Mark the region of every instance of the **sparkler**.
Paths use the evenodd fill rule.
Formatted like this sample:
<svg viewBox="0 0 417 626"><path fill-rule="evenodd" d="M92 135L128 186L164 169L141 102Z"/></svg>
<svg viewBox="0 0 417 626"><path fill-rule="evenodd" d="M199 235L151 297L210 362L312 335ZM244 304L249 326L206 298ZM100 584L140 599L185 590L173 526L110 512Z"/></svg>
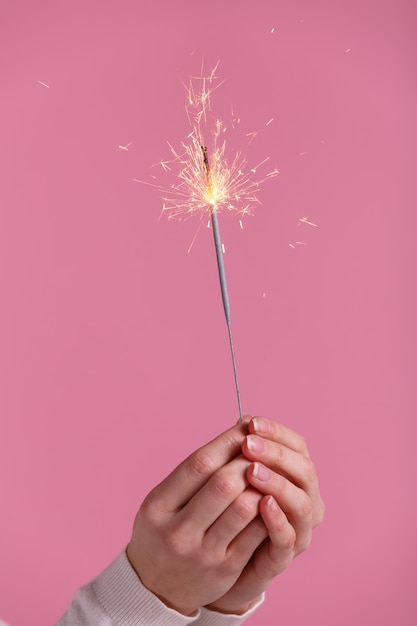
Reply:
<svg viewBox="0 0 417 626"><path fill-rule="evenodd" d="M158 165L168 174L174 169L178 171L173 184L169 187L163 187L158 184L135 179L133 180L155 187L160 192L163 202L163 212L167 211L170 217L187 217L197 213L204 215L209 213L213 232L223 305L228 329L240 420L242 420L242 410L230 321L230 303L228 293L218 217L219 210L236 211L241 217L252 213L254 206L260 203L257 195L261 184L279 174L277 169L271 170L258 180L254 178L260 168L269 161L269 157L265 158L256 166L249 168L246 157L246 151L237 151L229 164L226 157L225 125L219 119L215 119L214 128L211 134L210 163L206 144L203 134L203 127L207 126L211 111L211 95L222 83L215 82L218 63L207 77L201 76L191 81L187 91L187 99L186 112L191 128L186 141L182 143L183 152L179 153L172 145L168 143L173 159L160 161ZM247 133L249 145L258 132ZM240 118L233 118L231 126L235 128L240 122ZM273 122L272 118L266 123L267 127ZM242 229L242 221L238 220ZM196 88L195 81L199 83Z"/></svg>

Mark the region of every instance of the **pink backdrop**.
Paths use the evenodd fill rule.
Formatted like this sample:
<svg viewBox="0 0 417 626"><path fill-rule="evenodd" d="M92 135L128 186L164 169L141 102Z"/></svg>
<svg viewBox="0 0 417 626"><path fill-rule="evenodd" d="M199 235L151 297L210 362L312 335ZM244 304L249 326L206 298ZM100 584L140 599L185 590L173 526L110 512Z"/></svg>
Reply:
<svg viewBox="0 0 417 626"><path fill-rule="evenodd" d="M202 57L209 68L220 59L219 74L227 81L215 95L215 109L227 120L232 107L244 130L263 129L249 152L254 164L268 154L281 173L261 190L262 204L241 230L237 218L221 216L231 301L233 330L245 412L272 417L305 434L320 474L328 514L309 551L273 584L267 602L249 623L273 626L280 624L410 626L416 622L416 324L416 6L411 0L178 0L37 0L3 2L0 11L1 124L0 247L0 464L1 486L0 547L0 615L14 626L53 624L69 603L74 590L104 567L127 544L134 515L147 491L193 449L236 421L236 400L211 232L203 227L189 254L199 218L181 222L159 218L161 202L156 191L131 180L146 177L148 166L170 156L166 140L179 144L186 131L183 83L199 72ZM305 215L319 227L296 224Z"/></svg>

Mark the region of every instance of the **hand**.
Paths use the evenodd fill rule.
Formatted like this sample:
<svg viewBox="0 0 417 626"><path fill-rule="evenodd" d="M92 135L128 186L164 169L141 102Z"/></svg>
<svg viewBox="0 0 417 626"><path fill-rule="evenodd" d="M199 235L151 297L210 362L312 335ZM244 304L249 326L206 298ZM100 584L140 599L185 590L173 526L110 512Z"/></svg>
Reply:
<svg viewBox="0 0 417 626"><path fill-rule="evenodd" d="M248 430L247 424L240 423L194 453L182 463L146 497L136 517L132 538L127 549L128 558L145 586L162 600L165 604L186 615L191 615L200 607L209 604L222 597L235 585L254 552L269 535L259 513L259 505L263 494L249 485L251 461L244 457L241 452Z"/></svg>
<svg viewBox="0 0 417 626"><path fill-rule="evenodd" d="M236 582L225 595L214 602L207 608L227 613L237 613L248 607L247 603L265 590L273 578L288 566L295 556L307 548L310 543L313 528L322 521L324 514L324 504L320 495L318 479L305 442L301 436L279 424L261 417L255 417L249 423L249 434L243 442L242 451L246 458L252 462L246 472L247 480L256 490L264 495L259 505L260 513L268 531L268 539L260 545Z"/></svg>

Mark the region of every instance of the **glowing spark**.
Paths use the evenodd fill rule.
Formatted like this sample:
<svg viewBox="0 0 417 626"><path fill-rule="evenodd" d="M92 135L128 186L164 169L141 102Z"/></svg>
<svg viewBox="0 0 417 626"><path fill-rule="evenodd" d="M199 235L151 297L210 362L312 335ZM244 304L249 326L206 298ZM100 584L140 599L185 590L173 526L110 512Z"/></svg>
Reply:
<svg viewBox="0 0 417 626"><path fill-rule="evenodd" d="M269 126L274 120L274 118L271 118L266 124L266 126Z"/></svg>
<svg viewBox="0 0 417 626"><path fill-rule="evenodd" d="M256 173L257 169L263 165L266 162L270 159L270 157L266 157L266 158L253 168L251 170L252 173Z"/></svg>
<svg viewBox="0 0 417 626"><path fill-rule="evenodd" d="M303 156L308 154L308 152L304 151L306 152L301 152L300 151L299 156Z"/></svg>
<svg viewBox="0 0 417 626"><path fill-rule="evenodd" d="M240 227L243 231L243 225L242 220L239 220Z"/></svg>
<svg viewBox="0 0 417 626"><path fill-rule="evenodd" d="M125 145L118 145L118 148L121 150L128 151L130 146L131 146L133 142L130 142Z"/></svg>
<svg viewBox="0 0 417 626"><path fill-rule="evenodd" d="M200 230L201 226L201 221L200 224L195 234L187 251L188 255L190 253L193 246L196 240Z"/></svg>
<svg viewBox="0 0 417 626"><path fill-rule="evenodd" d="M279 175L279 171L278 169L274 169L274 170L270 172L265 175L265 179L272 177L275 177L278 173Z"/></svg>
<svg viewBox="0 0 417 626"><path fill-rule="evenodd" d="M298 245L307 245L307 243L299 241L294 242Z"/></svg>
<svg viewBox="0 0 417 626"><path fill-rule="evenodd" d="M50 87L50 86L42 81L38 80L37 82L45 87L49 89Z"/></svg>
<svg viewBox="0 0 417 626"><path fill-rule="evenodd" d="M297 226L301 225L300 224L300 223L304 223L314 227L317 227L318 225L310 221L308 221L308 217L306 215L305 217L299 218L299 220Z"/></svg>
<svg viewBox="0 0 417 626"><path fill-rule="evenodd" d="M211 97L222 83L217 78L218 63L208 76L194 77L187 88L186 114L191 127L187 137L182 143L182 149L178 150L168 143L173 158L169 160L164 159L157 164L166 172L171 172L175 177L173 182L168 188L157 184L153 185L161 194L165 210L169 211L171 216L188 217L198 212L207 212L210 206L216 206L216 211L228 210L243 215L252 212L255 206L260 203L258 196L260 184L279 174L278 169L273 169L257 181L252 177L271 157L267 157L254 167L249 168L246 156L246 150L233 153L231 160L227 159L226 127L222 121L211 116ZM200 146L210 145L210 185L207 184L204 156ZM258 133L255 131L247 134L251 142ZM234 118L232 125L240 122L240 118ZM205 140L207 131L209 142Z"/></svg>
<svg viewBox="0 0 417 626"><path fill-rule="evenodd" d="M289 243L289 246L294 249L295 249L295 246L291 243Z"/></svg>
<svg viewBox="0 0 417 626"><path fill-rule="evenodd" d="M351 48L349 48L344 51L347 53L349 53L351 50Z"/></svg>

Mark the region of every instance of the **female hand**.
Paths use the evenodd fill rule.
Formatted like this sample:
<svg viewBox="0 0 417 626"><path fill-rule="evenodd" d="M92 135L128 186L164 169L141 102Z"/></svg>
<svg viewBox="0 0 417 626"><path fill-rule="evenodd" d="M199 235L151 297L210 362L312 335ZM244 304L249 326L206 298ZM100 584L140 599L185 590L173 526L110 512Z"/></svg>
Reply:
<svg viewBox="0 0 417 626"><path fill-rule="evenodd" d="M263 495L259 504L260 514L268 532L268 539L260 545L238 579L225 595L212 603L208 608L227 613L240 613L250 607L256 597L265 590L273 578L287 567L295 557L309 546L313 528L322 521L324 514L324 504L321 497L315 468L311 460L304 438L282 425L262 417L256 417L249 421L249 434L245 437L242 448L243 454L251 462L246 471L246 476L250 485Z"/></svg>
<svg viewBox="0 0 417 626"><path fill-rule="evenodd" d="M235 584L254 552L267 536L267 530L259 514L259 505L263 494L249 485L249 479L251 462L242 455L241 450L248 431L247 424L238 424L195 452L182 463L146 497L136 517L132 538L127 550L128 558L145 586L156 595L168 606L186 615L192 615L199 607L207 605L224 596Z"/></svg>

